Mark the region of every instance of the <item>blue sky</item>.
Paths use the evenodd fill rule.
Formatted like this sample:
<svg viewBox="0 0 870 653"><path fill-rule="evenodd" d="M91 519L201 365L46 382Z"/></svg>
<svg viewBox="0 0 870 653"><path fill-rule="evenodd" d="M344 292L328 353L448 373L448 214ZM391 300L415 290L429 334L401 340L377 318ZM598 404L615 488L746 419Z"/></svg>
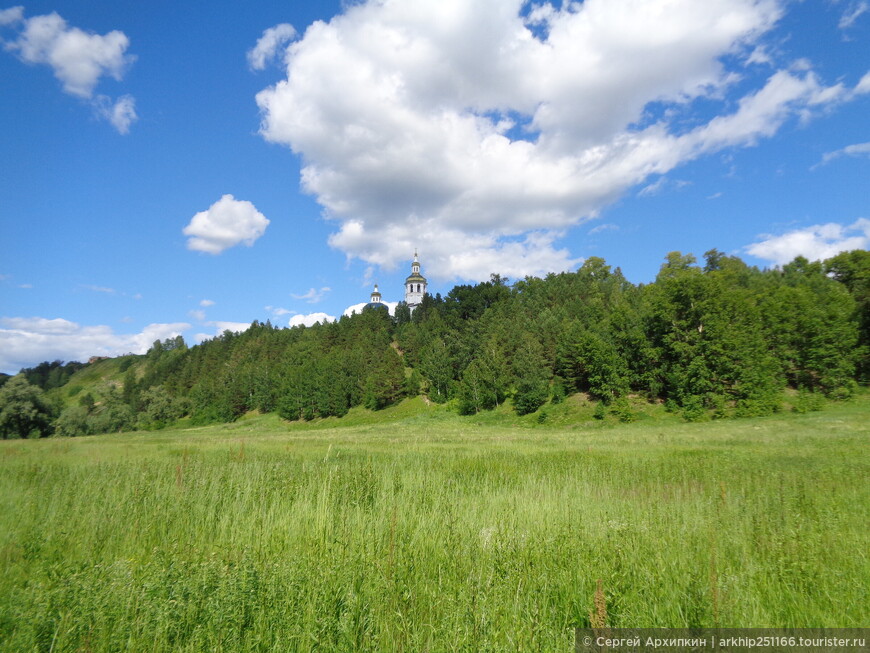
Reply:
<svg viewBox="0 0 870 653"><path fill-rule="evenodd" d="M706 0L597 0L560 4L514 0L384 0L380 2L76 2L62 0L0 7L0 369L8 374L41 361L144 351L152 341L182 333L189 344L258 319L283 325L339 316L379 284L385 300L398 301L416 247L433 293L500 273L513 279L575 268L588 256L601 256L635 282L651 282L668 251L702 253L714 247L762 267L781 264L800 254L816 259L870 244L870 6L866 0Z"/></svg>

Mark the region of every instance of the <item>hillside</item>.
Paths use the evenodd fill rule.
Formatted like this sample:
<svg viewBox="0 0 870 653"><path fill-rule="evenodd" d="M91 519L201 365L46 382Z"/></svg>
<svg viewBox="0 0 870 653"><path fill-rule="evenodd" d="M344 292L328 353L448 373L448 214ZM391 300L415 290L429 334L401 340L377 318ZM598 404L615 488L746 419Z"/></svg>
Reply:
<svg viewBox="0 0 870 653"><path fill-rule="evenodd" d="M180 337L155 342L147 354L95 362L75 372L63 386L49 391L54 405L36 411L44 416L30 426L0 426L5 436L58 433L64 435L162 428L181 419L197 425L234 421L251 412L274 413L289 421L342 417L361 407L375 412L416 397L485 421L506 411L524 423L557 423L612 418L628 422L667 412L688 421L768 415L785 410L804 412L853 395L870 374L870 253L860 250L815 263L799 258L779 270L759 270L713 249L701 267L693 256L671 252L653 284L634 285L600 259L589 258L578 271L509 282L497 275L482 284L455 286L445 297L424 295L418 307L400 304L393 316L378 306L331 323L285 329L256 321L242 333L227 332L190 348ZM55 368L47 374L58 385L68 371ZM31 392L22 388L1 393Z"/></svg>

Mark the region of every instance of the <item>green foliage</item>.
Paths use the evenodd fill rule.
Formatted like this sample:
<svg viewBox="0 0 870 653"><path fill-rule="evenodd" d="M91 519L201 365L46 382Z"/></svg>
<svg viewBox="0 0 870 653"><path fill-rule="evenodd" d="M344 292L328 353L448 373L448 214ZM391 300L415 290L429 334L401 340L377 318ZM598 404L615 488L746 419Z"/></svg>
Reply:
<svg viewBox="0 0 870 653"><path fill-rule="evenodd" d="M848 252L843 252L825 261L823 265L826 274L838 282L844 285L855 302L859 334L859 350L856 356L859 378L865 383L870 381L870 253L866 250L855 250Z"/></svg>
<svg viewBox="0 0 870 653"><path fill-rule="evenodd" d="M55 431L56 435L67 437L74 437L83 435L87 435L90 431L90 427L88 421L89 414L86 407L79 405L73 405L63 409L55 424Z"/></svg>
<svg viewBox="0 0 870 653"><path fill-rule="evenodd" d="M423 380L418 370L414 369L406 377L404 387L404 394L408 397L414 397L418 395L422 386Z"/></svg>
<svg viewBox="0 0 870 653"><path fill-rule="evenodd" d="M79 398L78 405L85 408L87 414L92 413L95 408L96 404L95 400L93 396L89 391Z"/></svg>
<svg viewBox="0 0 870 653"><path fill-rule="evenodd" d="M607 407L603 401L599 401L596 405L593 416L596 420L604 420L607 415Z"/></svg>
<svg viewBox="0 0 870 653"><path fill-rule="evenodd" d="M469 415L494 408L501 404L506 398L510 380L502 358L490 348L484 351L468 365L462 374L457 391L458 407L461 414Z"/></svg>
<svg viewBox="0 0 870 653"><path fill-rule="evenodd" d="M562 403L565 399L567 395L564 379L556 374L552 381L550 392L550 399L551 403L556 404Z"/></svg>
<svg viewBox="0 0 870 653"><path fill-rule="evenodd" d="M792 411L801 414L809 412L818 411L822 410L824 403L824 398L821 394L812 392L802 389L797 396L792 402Z"/></svg>
<svg viewBox="0 0 870 653"><path fill-rule="evenodd" d="M44 437L51 434L54 409L41 388L28 382L22 373L12 378L0 388L0 436L4 439L13 438Z"/></svg>
<svg viewBox="0 0 870 653"><path fill-rule="evenodd" d="M617 417L618 420L623 423L630 423L636 421L638 417L634 410L633 411L629 402L625 397L619 397L610 404L610 413Z"/></svg>
<svg viewBox="0 0 870 653"><path fill-rule="evenodd" d="M186 414L186 401L172 396L161 386L155 386L142 393L141 400L142 408L138 416L138 424L140 428L151 429L160 429L176 421Z"/></svg>
<svg viewBox="0 0 870 653"><path fill-rule="evenodd" d="M437 337L425 346L420 354L419 370L422 376L426 379L429 398L436 403L445 403L450 397L450 389L454 379L454 366L449 352L443 340Z"/></svg>
<svg viewBox="0 0 870 653"><path fill-rule="evenodd" d="M692 420L770 415L780 410L785 389L838 399L850 398L870 372L870 256L862 251L840 254L820 264L799 258L779 270L760 270L713 249L700 267L693 255L670 252L654 283L634 286L601 258L591 257L576 271L508 282L496 274L484 283L455 286L445 297L427 295L413 313L402 304L393 320L384 310L370 310L327 324L287 329L256 321L242 333L226 332L189 349L180 337L155 342L147 354L97 362L75 372L72 390L49 395L70 406L84 395L88 432L126 428L159 428L189 413L192 423L232 422L251 412L276 413L292 421L344 416L358 406L380 411L422 391L433 403L478 416L511 398L516 418L559 405L576 392L603 404L605 413L625 422L645 413L644 400ZM56 385L66 367L55 361L33 368L45 384ZM543 421L591 418L592 404L584 414L554 408Z"/></svg>
<svg viewBox="0 0 870 653"><path fill-rule="evenodd" d="M113 387L109 387L103 396L101 402L97 404L93 413L88 420L89 429L90 433L107 433L131 430L136 424L136 416L132 408L124 402L121 394Z"/></svg>
<svg viewBox="0 0 870 653"><path fill-rule="evenodd" d="M541 345L529 336L516 354L513 361L513 371L516 387L513 399L513 404L517 414L522 415L534 412L547 401L549 393L550 368L545 359Z"/></svg>
<svg viewBox="0 0 870 653"><path fill-rule="evenodd" d="M559 349L559 365L562 375L573 384L575 390L589 393L591 397L607 402L628 392L628 365L614 345L597 332L584 330L580 324L575 324L573 328L566 332Z"/></svg>
<svg viewBox="0 0 870 653"><path fill-rule="evenodd" d="M62 361L57 360L52 362L45 361L33 368L26 368L21 370L21 372L30 384L34 385L44 390L49 390L64 386L68 381L77 371L86 367L86 364L73 361L64 364Z"/></svg>

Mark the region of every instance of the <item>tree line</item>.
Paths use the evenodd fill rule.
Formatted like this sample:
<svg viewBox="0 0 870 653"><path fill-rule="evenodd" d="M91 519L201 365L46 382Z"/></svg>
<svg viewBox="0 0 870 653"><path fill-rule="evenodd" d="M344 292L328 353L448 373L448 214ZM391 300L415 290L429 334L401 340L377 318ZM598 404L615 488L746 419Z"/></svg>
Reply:
<svg viewBox="0 0 870 653"><path fill-rule="evenodd" d="M456 286L443 297L427 295L414 312L401 303L393 316L377 308L330 323L286 329L255 321L244 333L228 332L190 348L181 337L155 342L147 354L122 359L123 383L94 395L88 392L61 410L44 396L43 389L55 388L67 372L65 365L45 363L10 380L0 389L0 433L2 437L51 434L74 435L140 428L159 428L187 416L193 424L232 421L249 411L275 412L289 421L341 416L357 405L376 410L422 393L435 403L448 403L461 414L477 414L508 402L517 414L532 413L571 394L584 392L600 409L631 420L629 397L661 402L688 420L769 414L781 408L784 390L791 387L808 406L823 397L846 398L870 377L870 252L856 249L817 263L800 257L779 269L759 269L713 249L700 264L692 255L669 253L653 283L634 285L599 258L591 257L576 271L514 281L493 274L488 282Z"/></svg>

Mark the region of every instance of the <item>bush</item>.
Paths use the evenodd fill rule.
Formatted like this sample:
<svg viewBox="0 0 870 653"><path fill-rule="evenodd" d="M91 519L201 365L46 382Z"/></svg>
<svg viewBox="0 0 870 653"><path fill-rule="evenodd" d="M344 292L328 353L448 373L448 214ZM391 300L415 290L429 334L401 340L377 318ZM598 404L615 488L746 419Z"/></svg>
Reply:
<svg viewBox="0 0 870 653"><path fill-rule="evenodd" d="M708 418L708 414L703 404L702 398L697 396L690 396L683 402L681 414L684 419L690 422L697 422L704 421Z"/></svg>
<svg viewBox="0 0 870 653"><path fill-rule="evenodd" d="M57 436L74 437L88 434L89 429L88 422L88 411L84 406L78 405L74 405L66 408L62 411L55 424L55 432Z"/></svg>
<svg viewBox="0 0 870 653"><path fill-rule="evenodd" d="M5 439L9 437L43 437L51 434L51 419L55 413L52 405L45 397L43 390L37 386L30 384L23 375L17 375L8 381L0 390L0 434Z"/></svg>
<svg viewBox="0 0 870 653"><path fill-rule="evenodd" d="M629 423L637 420L637 414L632 410L627 398L621 397L613 401L610 409L610 413L617 417L618 420L623 423Z"/></svg>
<svg viewBox="0 0 870 653"><path fill-rule="evenodd" d="M802 389L794 400L791 408L792 412L803 414L809 412L822 410L825 401L824 396L819 393L812 392Z"/></svg>
<svg viewBox="0 0 870 653"><path fill-rule="evenodd" d="M556 404L562 403L565 399L567 395L564 379L556 375L553 380L551 388L551 403Z"/></svg>
<svg viewBox="0 0 870 653"><path fill-rule="evenodd" d="M593 417L598 420L602 420L606 418L607 412L607 408L603 402L598 402L598 403L593 414Z"/></svg>

